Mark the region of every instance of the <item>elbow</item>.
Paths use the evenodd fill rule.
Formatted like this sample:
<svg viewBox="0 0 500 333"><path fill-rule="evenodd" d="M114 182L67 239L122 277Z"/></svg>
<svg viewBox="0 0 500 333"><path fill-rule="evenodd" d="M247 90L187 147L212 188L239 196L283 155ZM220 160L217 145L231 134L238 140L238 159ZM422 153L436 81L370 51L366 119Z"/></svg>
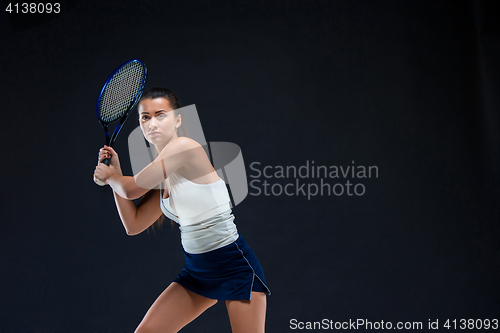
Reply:
<svg viewBox="0 0 500 333"><path fill-rule="evenodd" d="M132 230L128 229L126 229L126 234L129 236L134 236L138 234L138 233Z"/></svg>
<svg viewBox="0 0 500 333"><path fill-rule="evenodd" d="M139 234L146 230L139 227L138 229L137 225L135 228L125 227L126 234L129 236L134 236Z"/></svg>
<svg viewBox="0 0 500 333"><path fill-rule="evenodd" d="M134 224L135 223L130 223L130 221L126 221L122 220L123 225L126 233L128 236L133 236L138 234L138 233L136 229L137 228L133 228Z"/></svg>

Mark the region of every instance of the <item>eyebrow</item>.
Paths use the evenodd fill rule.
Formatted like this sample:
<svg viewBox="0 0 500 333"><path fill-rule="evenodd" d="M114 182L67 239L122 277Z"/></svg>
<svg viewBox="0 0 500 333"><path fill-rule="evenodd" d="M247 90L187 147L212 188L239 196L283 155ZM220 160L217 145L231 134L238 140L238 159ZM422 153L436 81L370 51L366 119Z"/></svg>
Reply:
<svg viewBox="0 0 500 333"><path fill-rule="evenodd" d="M163 110L159 110L154 113L157 114L161 112L170 112L166 110L161 109ZM141 114L149 114L149 112L143 111L139 114L143 115Z"/></svg>

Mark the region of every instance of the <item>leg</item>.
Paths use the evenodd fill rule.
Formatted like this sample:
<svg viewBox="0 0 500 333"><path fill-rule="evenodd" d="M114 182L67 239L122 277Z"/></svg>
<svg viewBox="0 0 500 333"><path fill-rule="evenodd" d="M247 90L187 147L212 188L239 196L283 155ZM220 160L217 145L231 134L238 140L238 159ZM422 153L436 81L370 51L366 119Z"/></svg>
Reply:
<svg viewBox="0 0 500 333"><path fill-rule="evenodd" d="M226 305L233 333L265 333L266 302L266 294L262 292L252 292L251 300L227 300Z"/></svg>
<svg viewBox="0 0 500 333"><path fill-rule="evenodd" d="M163 332L177 332L183 327L192 321L207 309L217 303L217 300L210 299L197 294L190 291L173 281L157 299L150 308L134 333Z"/></svg>

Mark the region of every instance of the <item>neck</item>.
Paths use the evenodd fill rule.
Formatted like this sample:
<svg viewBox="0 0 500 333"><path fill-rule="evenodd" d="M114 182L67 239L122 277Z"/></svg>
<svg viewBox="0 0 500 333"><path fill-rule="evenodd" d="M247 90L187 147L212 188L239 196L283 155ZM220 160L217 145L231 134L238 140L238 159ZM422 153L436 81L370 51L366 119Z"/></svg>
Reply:
<svg viewBox="0 0 500 333"><path fill-rule="evenodd" d="M178 137L177 133L173 133L175 134L167 141L164 144L160 145L155 145L156 149L158 154L160 154L163 149L171 142L177 138L179 138Z"/></svg>

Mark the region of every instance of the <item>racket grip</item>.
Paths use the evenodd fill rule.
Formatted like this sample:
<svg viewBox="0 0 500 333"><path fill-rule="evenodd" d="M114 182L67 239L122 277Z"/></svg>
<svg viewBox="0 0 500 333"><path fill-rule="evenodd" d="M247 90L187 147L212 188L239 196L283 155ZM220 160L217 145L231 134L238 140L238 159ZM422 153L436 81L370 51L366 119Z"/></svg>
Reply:
<svg viewBox="0 0 500 333"><path fill-rule="evenodd" d="M103 163L108 166L110 165L111 158L107 158L101 161L103 162L100 163ZM103 186L108 185L98 179L96 179L96 184L100 185L98 186Z"/></svg>

